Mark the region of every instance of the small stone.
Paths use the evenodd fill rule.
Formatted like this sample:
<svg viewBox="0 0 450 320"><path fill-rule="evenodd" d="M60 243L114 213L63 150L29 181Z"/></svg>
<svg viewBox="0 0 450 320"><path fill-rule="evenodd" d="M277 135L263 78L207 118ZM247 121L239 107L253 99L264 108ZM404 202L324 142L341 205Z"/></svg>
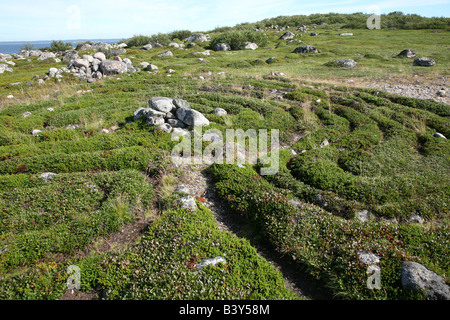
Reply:
<svg viewBox="0 0 450 320"><path fill-rule="evenodd" d="M146 122L147 124L152 126L155 125L160 125L164 123L164 119L162 117L158 117L150 116L152 117L148 117Z"/></svg>
<svg viewBox="0 0 450 320"><path fill-rule="evenodd" d="M47 182L52 179L58 174L50 172L45 172L41 174L40 173L40 177L46 181Z"/></svg>
<svg viewBox="0 0 450 320"><path fill-rule="evenodd" d="M362 251L358 251L357 254L359 261L367 265L371 265L376 264L380 262L379 258L380 257L375 254L367 252Z"/></svg>
<svg viewBox="0 0 450 320"><path fill-rule="evenodd" d="M226 261L223 257L219 256L217 257L211 258L203 260L200 264L198 264L197 268L201 270L204 267L211 265L213 265L213 266L219 263L226 263Z"/></svg>
<svg viewBox="0 0 450 320"><path fill-rule="evenodd" d="M26 118L32 114L31 112L25 112L21 115L25 118Z"/></svg>
<svg viewBox="0 0 450 320"><path fill-rule="evenodd" d="M359 221L364 222L368 221L369 219L369 214L368 210L364 209L362 210L361 210L356 213L356 217Z"/></svg>
<svg viewBox="0 0 450 320"><path fill-rule="evenodd" d="M227 111L225 109L221 108L217 107L219 108L215 108L213 111L213 114L220 116L222 116L227 115Z"/></svg>
<svg viewBox="0 0 450 320"><path fill-rule="evenodd" d="M444 97L446 96L446 92L444 88L443 88L439 90L438 90L436 94L440 97Z"/></svg>
<svg viewBox="0 0 450 320"><path fill-rule="evenodd" d="M411 212L410 218L409 216L408 222L412 223L416 223L423 224L425 220L419 215L415 212L413 212L412 214Z"/></svg>
<svg viewBox="0 0 450 320"><path fill-rule="evenodd" d="M168 50L168 51L163 52L157 55L160 57L169 57L173 56L173 53L172 52Z"/></svg>
<svg viewBox="0 0 450 320"><path fill-rule="evenodd" d="M434 137L448 139L442 134L437 132L433 134Z"/></svg>
<svg viewBox="0 0 450 320"><path fill-rule="evenodd" d="M187 209L193 211L197 211L198 208L194 198L193 197L189 195L178 199L178 203L180 204L182 209Z"/></svg>
<svg viewBox="0 0 450 320"><path fill-rule="evenodd" d="M173 128L172 127L169 123L164 123L160 125L155 128L155 131L164 131L168 133L170 133L171 132Z"/></svg>
<svg viewBox="0 0 450 320"><path fill-rule="evenodd" d="M329 145L329 141L326 139L320 144L320 148L322 148Z"/></svg>

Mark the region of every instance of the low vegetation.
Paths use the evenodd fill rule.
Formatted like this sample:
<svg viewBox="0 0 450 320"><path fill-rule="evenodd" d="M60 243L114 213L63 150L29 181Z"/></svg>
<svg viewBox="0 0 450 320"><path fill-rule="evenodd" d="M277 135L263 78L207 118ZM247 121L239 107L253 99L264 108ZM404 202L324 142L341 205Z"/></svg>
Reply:
<svg viewBox="0 0 450 320"><path fill-rule="evenodd" d="M177 207L175 186L189 169L174 166L169 155L177 143L169 133L154 130L142 117L135 122L132 114L152 97L182 98L211 122L206 129L217 129L225 136L226 129L278 129L280 134L279 171L272 175L260 175L266 155L260 155L258 164L212 164L207 169L218 197L229 205L228 216L238 215L244 223L242 233L278 257L283 256L299 270L325 285L334 299L423 299L422 294L402 288L400 268L403 261L417 261L442 276L448 284L450 143L434 133L450 137L449 104L402 96L364 87L367 82L448 77L448 18L420 18L395 13L382 16L382 30L359 29L365 14L279 17L232 27L222 27L210 32L211 39L189 48L166 47L171 41L181 43L193 33L185 29L151 36L138 35L126 40L126 53L119 54L137 66L143 61L157 65L159 70L120 74L90 83L69 75L46 80L44 84L29 82L35 74L44 75L52 67L68 66L66 61L40 60L33 56L16 62L15 69L0 76L0 299L61 299L67 295L68 266L75 265L81 269L81 293L108 299L302 299L286 287L282 273L260 256L249 240L219 228L209 208L197 198L197 212ZM361 252L375 253L380 259L381 290L367 288L367 266L359 259ZM395 57L407 43L420 55L433 57L437 63L433 68L413 67L412 60ZM350 57L359 63L352 69L329 68L327 62ZM198 265L205 259L221 256L227 261L199 270ZM315 45L320 53L297 53L293 50L302 44ZM293 41L279 39L287 25L296 34ZM303 24L318 32L319 36L298 35ZM214 52L214 43L229 43L231 52ZM245 42L256 42L257 50L240 50ZM155 41L164 46L146 50L140 48ZM225 109L227 116L214 115L214 108ZM157 56L170 48L173 57ZM354 32L354 37L339 37L339 33ZM421 30L390 30L411 28L421 24ZM55 41L54 51L65 50Z"/></svg>

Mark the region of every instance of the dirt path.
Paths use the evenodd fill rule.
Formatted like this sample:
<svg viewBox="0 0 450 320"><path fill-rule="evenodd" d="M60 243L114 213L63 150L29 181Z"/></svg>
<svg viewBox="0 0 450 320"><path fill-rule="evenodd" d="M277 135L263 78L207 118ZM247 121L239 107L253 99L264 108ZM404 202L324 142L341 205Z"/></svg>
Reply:
<svg viewBox="0 0 450 320"><path fill-rule="evenodd" d="M260 243L251 232L249 233L244 226L249 224L243 218L233 214L227 203L218 196L215 189L215 184L208 172L206 165L183 166L185 175L181 182L189 191L192 196L202 198L204 205L210 209L217 223L220 230L227 231L239 237L248 239L253 247L255 247L259 255L268 261L271 265L282 273L286 287L293 291L300 299L322 300L331 298L324 287L305 273L301 272L292 260L281 256L270 247Z"/></svg>

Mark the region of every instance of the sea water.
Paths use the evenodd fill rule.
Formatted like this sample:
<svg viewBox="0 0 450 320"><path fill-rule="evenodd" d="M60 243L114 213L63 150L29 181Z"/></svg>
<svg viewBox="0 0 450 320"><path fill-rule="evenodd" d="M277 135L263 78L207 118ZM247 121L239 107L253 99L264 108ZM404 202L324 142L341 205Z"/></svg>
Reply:
<svg viewBox="0 0 450 320"><path fill-rule="evenodd" d="M31 45L36 50L41 48L50 47L52 41L43 40L45 41L22 41L0 42L0 53L4 53L9 54L17 53L26 45ZM93 43L102 42L110 44L115 44L122 39L82 39L80 40L63 40L63 42L70 43L75 48L77 44L82 42L89 41Z"/></svg>

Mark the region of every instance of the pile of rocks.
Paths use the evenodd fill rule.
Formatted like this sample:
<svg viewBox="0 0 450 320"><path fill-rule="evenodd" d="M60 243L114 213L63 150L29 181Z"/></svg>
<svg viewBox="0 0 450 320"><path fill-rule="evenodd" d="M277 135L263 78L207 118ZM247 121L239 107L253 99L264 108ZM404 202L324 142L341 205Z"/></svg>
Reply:
<svg viewBox="0 0 450 320"><path fill-rule="evenodd" d="M133 73L139 71L132 66L131 60L127 58L123 59L116 55L113 60L108 60L103 52L98 52L93 55L84 55L80 58L77 52L69 51L64 54L64 59L69 60L67 67L63 67L59 69L53 68L49 68L48 76L51 77L61 78L63 73L69 73L75 76L88 81L88 82L92 82L105 76L118 75L128 72Z"/></svg>
<svg viewBox="0 0 450 320"><path fill-rule="evenodd" d="M148 103L149 107L145 108L141 107L135 111L133 120L136 121L142 117L146 118L146 122L148 125L157 126L154 130L162 130L170 133L175 128L183 129L188 127L199 126L208 126L210 123L208 119L200 112L192 109L190 105L186 100L174 98L162 97L152 97Z"/></svg>
<svg viewBox="0 0 450 320"><path fill-rule="evenodd" d="M41 61L49 59L53 59L56 62L61 62L61 59L57 57L59 54L51 52L44 51L38 50L22 50L17 54L13 54L14 59L19 60L23 60L27 58L34 56L38 56L37 60L41 60Z"/></svg>
<svg viewBox="0 0 450 320"><path fill-rule="evenodd" d="M420 58L416 58L413 62L413 66L431 67L436 65L436 63L432 58L426 57L422 57ZM416 53L412 50L410 49L406 49L402 51L397 55L399 57L414 58L416 57Z"/></svg>

